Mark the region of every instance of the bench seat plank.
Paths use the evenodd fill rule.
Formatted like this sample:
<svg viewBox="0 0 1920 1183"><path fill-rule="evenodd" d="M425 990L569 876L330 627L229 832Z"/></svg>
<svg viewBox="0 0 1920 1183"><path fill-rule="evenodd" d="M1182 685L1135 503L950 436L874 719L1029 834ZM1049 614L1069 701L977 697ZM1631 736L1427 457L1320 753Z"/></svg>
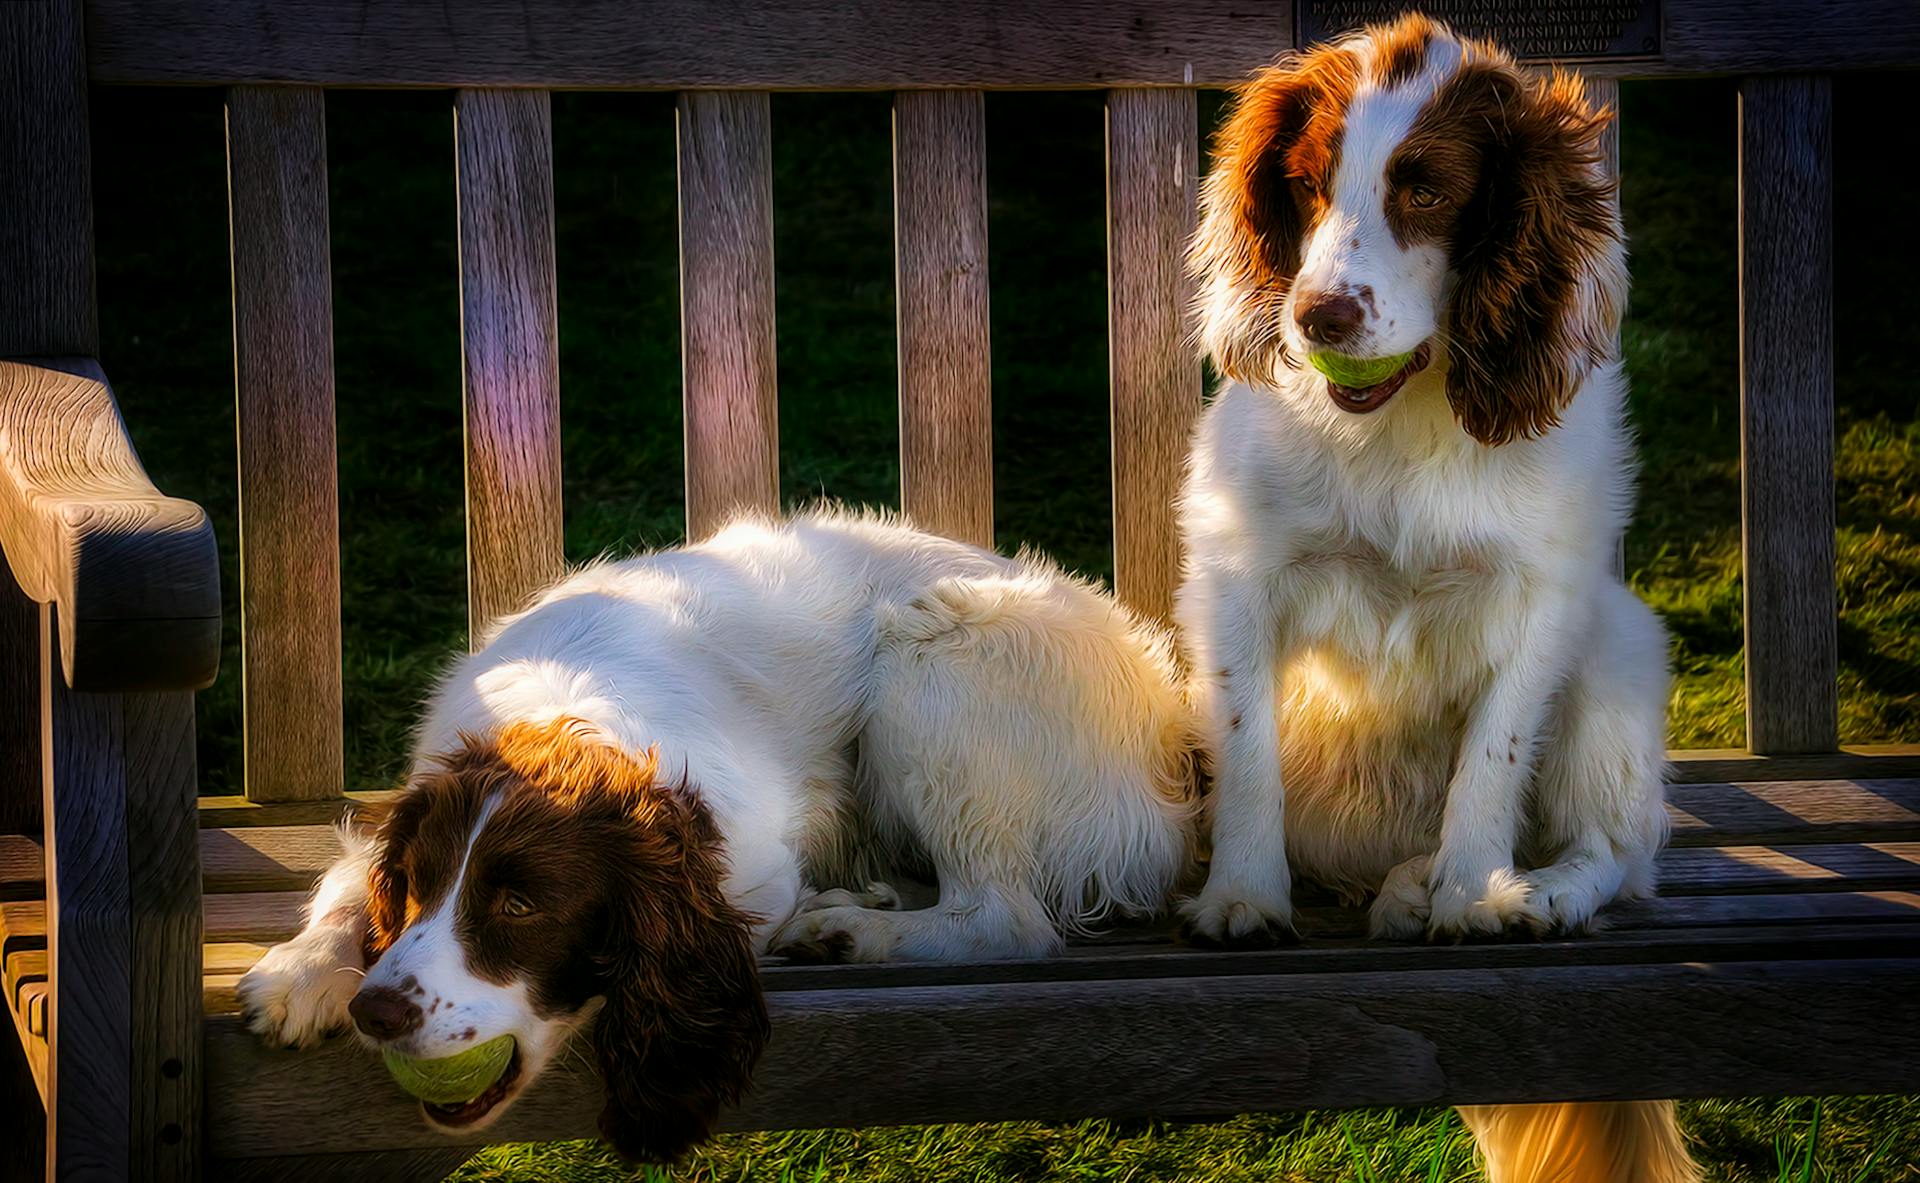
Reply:
<svg viewBox="0 0 1920 1183"><path fill-rule="evenodd" d="M1504 1102L1551 1096L1568 1099L1920 1090L1920 959L1864 957L1838 960L1744 961L1463 969L1444 972L1297 973L774 992L769 999L775 1030L750 1097L721 1121L732 1130L1081 1117L1200 1118L1302 1107ZM242 1156L442 1145L373 1058L352 1039L297 1053L266 1047L231 1016L208 1020L209 1106L224 1117L210 1132L216 1156ZM476 1143L592 1136L601 1098L593 1070L569 1061L493 1125L468 1135Z"/></svg>

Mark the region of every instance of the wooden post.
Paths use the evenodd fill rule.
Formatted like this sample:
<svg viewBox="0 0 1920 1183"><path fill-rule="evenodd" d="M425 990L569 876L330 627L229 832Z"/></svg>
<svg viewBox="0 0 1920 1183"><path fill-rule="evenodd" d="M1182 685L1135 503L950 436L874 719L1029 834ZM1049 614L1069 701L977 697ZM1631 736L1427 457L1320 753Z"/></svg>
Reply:
<svg viewBox="0 0 1920 1183"><path fill-rule="evenodd" d="M894 181L902 508L919 527L988 548L994 540L984 95L977 90L900 92L894 102Z"/></svg>
<svg viewBox="0 0 1920 1183"><path fill-rule="evenodd" d="M201 1025L201 919L191 693L89 694L67 690L54 663L53 607L40 606L43 766L50 1000L47 1095L49 1173L52 1178L192 1179L198 1177Z"/></svg>
<svg viewBox="0 0 1920 1183"><path fill-rule="evenodd" d="M340 567L324 94L317 88L242 86L229 91L226 114L228 152L240 516L240 580L246 797L255 803L341 796L344 758Z"/></svg>
<svg viewBox="0 0 1920 1183"><path fill-rule="evenodd" d="M550 101L547 91L468 90L457 91L455 105L465 424L470 641L477 649L491 621L522 606L563 570L558 353Z"/></svg>
<svg viewBox="0 0 1920 1183"><path fill-rule="evenodd" d="M1826 76L1749 77L1741 82L1739 106L1742 487L1748 746L1757 754L1824 752L1838 747L1831 225L1832 220L1831 89Z"/></svg>
<svg viewBox="0 0 1920 1183"><path fill-rule="evenodd" d="M687 535L693 541L707 536L740 509L774 512L778 507L778 453L769 97L765 92L682 92L677 113L687 508Z"/></svg>
<svg viewBox="0 0 1920 1183"><path fill-rule="evenodd" d="M21 590L11 573L0 563L0 834L41 835L42 823L39 764L38 608Z"/></svg>
<svg viewBox="0 0 1920 1183"><path fill-rule="evenodd" d="M1201 405L1202 368L1187 337L1189 290L1184 264L1187 240L1194 224L1198 175L1197 104L1193 90L1112 90L1107 97L1109 332L1112 432L1115 590L1130 607L1148 616L1167 618L1179 577L1179 545L1173 508L1193 421Z"/></svg>
<svg viewBox="0 0 1920 1183"><path fill-rule="evenodd" d="M190 1180L200 1178L201 920L191 693L183 690L147 694L81 693L65 687L53 607L42 602L33 613L35 750L44 836L49 989L45 1107L46 1173L52 1179ZM0 5L0 262L0 356L58 356L86 360L99 352L93 281L86 66L80 0ZM8 603L5 660L18 660L21 635L13 604ZM0 685L15 687L17 668ZM15 710L0 719L17 726Z"/></svg>

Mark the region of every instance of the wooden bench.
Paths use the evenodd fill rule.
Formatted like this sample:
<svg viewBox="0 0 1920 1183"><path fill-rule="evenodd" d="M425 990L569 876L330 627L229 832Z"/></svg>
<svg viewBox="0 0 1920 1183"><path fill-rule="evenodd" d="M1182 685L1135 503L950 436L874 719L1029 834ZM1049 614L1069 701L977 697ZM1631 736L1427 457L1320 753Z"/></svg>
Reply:
<svg viewBox="0 0 1920 1183"><path fill-rule="evenodd" d="M587 86L678 90L688 524L697 536L734 507L776 504L769 89L893 90L903 504L924 525L979 542L992 541L983 88L1103 88L1107 93L1115 582L1133 605L1164 614L1178 565L1169 502L1203 377L1184 336L1182 255L1199 163L1195 88L1234 83L1295 38L1287 0L895 0L839 6L744 0L713 16L699 0L474 0L450 6L355 0L28 0L0 5L0 359L0 645L0 920L6 1001L25 1058L0 1067L13 1164L64 1178L438 1178L474 1149L428 1131L376 1061L346 1039L302 1055L262 1047L234 1014L236 976L298 924L303 892L333 853L326 826L359 795L343 794L342 678L323 87L448 87L456 127L471 621L482 623L561 570L562 555L549 90ZM1920 65L1920 11L1904 0L1834 4L1664 0L1643 53L1590 68L1602 98L1620 77L1739 73L1748 752L1678 752L1661 898L1617 909L1611 931L1592 939L1439 947L1367 945L1352 912L1310 907L1306 947L1267 953L1200 953L1154 932L1122 932L1036 964L767 968L776 1033L735 1129L1099 1115L1201 1117L1286 1107L1920 1089L1920 748L1842 749L1837 742L1828 70ZM245 797L196 797L192 694L216 673L221 610L213 536L203 512L154 490L133 453L96 355L87 85L227 87L241 528L245 736ZM599 1103L590 1069L561 1068L475 1142L586 1136Z"/></svg>

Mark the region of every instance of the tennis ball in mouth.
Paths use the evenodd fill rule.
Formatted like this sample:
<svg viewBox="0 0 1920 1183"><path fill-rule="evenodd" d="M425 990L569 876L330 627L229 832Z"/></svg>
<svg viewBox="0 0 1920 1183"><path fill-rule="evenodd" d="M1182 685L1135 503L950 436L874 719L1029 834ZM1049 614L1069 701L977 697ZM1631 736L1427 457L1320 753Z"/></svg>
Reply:
<svg viewBox="0 0 1920 1183"><path fill-rule="evenodd" d="M479 1097L505 1072L514 1052L515 1040L512 1035L502 1035L452 1056L419 1060L386 1049L382 1055L387 1069L403 1090L419 1099L436 1105L460 1105Z"/></svg>
<svg viewBox="0 0 1920 1183"><path fill-rule="evenodd" d="M1324 351L1318 351L1308 354L1310 364L1336 384L1352 389L1365 389L1385 381L1401 370L1412 359L1412 353L1365 359Z"/></svg>

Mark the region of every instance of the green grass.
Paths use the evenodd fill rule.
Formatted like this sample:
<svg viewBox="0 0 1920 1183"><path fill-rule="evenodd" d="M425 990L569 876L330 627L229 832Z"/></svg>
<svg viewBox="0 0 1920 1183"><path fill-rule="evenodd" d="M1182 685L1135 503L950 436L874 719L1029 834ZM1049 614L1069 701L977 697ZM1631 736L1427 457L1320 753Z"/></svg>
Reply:
<svg viewBox="0 0 1920 1183"><path fill-rule="evenodd" d="M350 788L392 782L420 696L466 632L451 130L445 94L354 94L329 97L348 746L345 773ZM1671 729L1674 746L1738 746L1742 736L1733 90L1725 83L1627 86L1623 137L1636 289L1625 336L1644 465L1640 513L1626 550L1633 582L1673 629L1677 673ZM568 557L672 542L683 528L672 104L660 95L557 95L554 107ZM1101 105L1096 95L992 95L988 115L997 517L1001 544L1035 543L1095 577L1110 574ZM219 96L197 91L96 92L98 229L105 360L141 454L161 488L206 504L219 532L230 620L237 602L231 344ZM1920 432L1909 351L1920 312L1908 279L1920 254L1883 228L1906 223L1910 191L1887 181L1877 162L1920 150L1911 122L1847 119L1847 111L1898 109L1891 81L1847 78L1836 84L1839 590L1844 740L1920 741ZM782 477L785 498L897 503L888 101L884 96L791 95L774 99ZM1100 1122L876 1129L723 1137L670 1175L674 1180L968 1180L1450 1180L1475 1178L1469 1144L1445 1110L1260 1115L1211 1124ZM1920 1181L1920 1104L1910 1099L1837 1099L1798 1101L1690 1102L1682 1113L1714 1180ZM593 1143L491 1149L463 1170L464 1179L584 1181L633 1177ZM223 676L199 701L203 789L235 793L241 783L237 636L230 624Z"/></svg>

